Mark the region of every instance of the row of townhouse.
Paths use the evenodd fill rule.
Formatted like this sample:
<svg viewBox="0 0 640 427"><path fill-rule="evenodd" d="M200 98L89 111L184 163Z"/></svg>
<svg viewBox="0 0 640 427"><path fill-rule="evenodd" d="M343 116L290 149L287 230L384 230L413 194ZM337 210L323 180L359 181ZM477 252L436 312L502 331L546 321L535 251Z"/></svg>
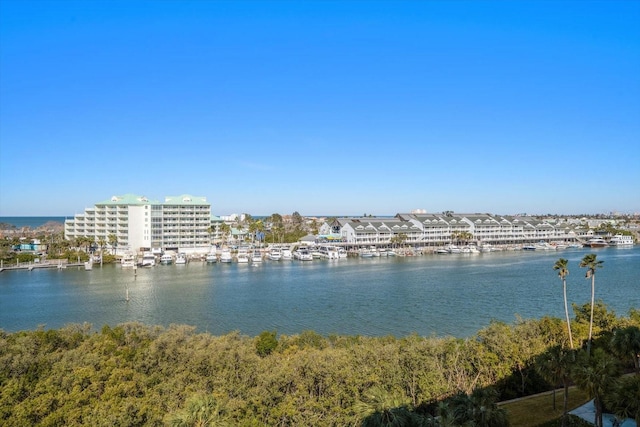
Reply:
<svg viewBox="0 0 640 427"><path fill-rule="evenodd" d="M143 196L129 194L121 196L114 196L110 199L97 203L72 219L67 219L64 225L65 239L72 240L79 237L87 237L97 242L104 241L107 247L120 252L146 250L162 251L169 250L178 250L186 252L202 251L209 247L211 238L210 234L212 225L211 208L205 197L196 197L188 195L166 197L164 202L152 201Z"/></svg>
<svg viewBox="0 0 640 427"><path fill-rule="evenodd" d="M458 236L465 236L469 243L502 245L511 244L521 244L542 241L552 242L581 240L593 233L588 229L565 221L561 222L530 217L502 216L487 214L442 214L413 213L409 214L398 214L394 217L337 218L321 227L320 233L338 236L346 243L360 245L389 244L400 239L406 244L422 246L438 246L455 242Z"/></svg>

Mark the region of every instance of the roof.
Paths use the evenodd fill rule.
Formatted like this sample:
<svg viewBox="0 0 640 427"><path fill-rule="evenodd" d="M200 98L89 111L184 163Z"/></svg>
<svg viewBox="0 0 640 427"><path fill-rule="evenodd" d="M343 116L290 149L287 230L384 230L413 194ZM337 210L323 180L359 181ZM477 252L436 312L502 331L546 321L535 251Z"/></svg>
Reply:
<svg viewBox="0 0 640 427"><path fill-rule="evenodd" d="M164 205L208 205L207 200L206 202L206 197L198 197L185 194L186 195L174 196L169 196L165 197Z"/></svg>
<svg viewBox="0 0 640 427"><path fill-rule="evenodd" d="M119 196L113 196L109 199L95 204L98 205L135 205L156 204L159 202L153 201L148 200L145 196L141 196L133 194L126 194Z"/></svg>

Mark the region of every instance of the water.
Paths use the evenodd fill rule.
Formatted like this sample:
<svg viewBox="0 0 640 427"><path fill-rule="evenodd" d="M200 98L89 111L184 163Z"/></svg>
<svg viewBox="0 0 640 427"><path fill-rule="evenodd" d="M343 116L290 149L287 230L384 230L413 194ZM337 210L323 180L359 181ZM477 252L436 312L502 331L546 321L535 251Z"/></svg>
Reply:
<svg viewBox="0 0 640 427"><path fill-rule="evenodd" d="M128 270L112 265L90 271L72 268L61 270L5 271L0 274L0 328L10 332L38 327L57 328L69 323L89 322L97 329L106 324L112 325L132 321L161 325L180 324L195 325L199 331L221 334L236 330L251 337L265 330L276 330L282 334L295 334L309 329L324 335L338 334L378 336L437 335L470 336L494 319L513 322L518 314L524 318L537 318L547 315L563 318L562 282L552 268L558 257L569 259L568 300L582 305L590 301L590 281L584 278L585 270L577 265L588 250L578 249L558 252L505 252L475 255L455 255L357 259L273 262L266 260L260 266L193 262L186 266L158 266L148 269ZM640 308L640 246L631 249L607 248L594 251L605 264L596 274L596 296L621 315L628 313L629 308Z"/></svg>
<svg viewBox="0 0 640 427"><path fill-rule="evenodd" d="M19 229L24 227L28 227L34 229L39 227L49 222L57 222L63 224L66 218L67 217L53 216L47 216L27 217L22 216L18 217L0 217L0 223L9 224L14 226Z"/></svg>

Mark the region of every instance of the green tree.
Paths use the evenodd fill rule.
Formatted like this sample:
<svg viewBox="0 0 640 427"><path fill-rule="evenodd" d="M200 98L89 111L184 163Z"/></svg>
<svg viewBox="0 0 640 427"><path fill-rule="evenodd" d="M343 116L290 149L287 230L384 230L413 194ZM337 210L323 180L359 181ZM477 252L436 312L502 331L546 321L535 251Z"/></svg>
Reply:
<svg viewBox="0 0 640 427"><path fill-rule="evenodd" d="M596 254L587 254L581 259L579 266L582 268L587 268L586 278L591 278L591 310L589 332L587 347L587 353L590 354L591 350L592 340L593 318L593 311L595 300L595 277L596 269L602 267L603 261L599 261Z"/></svg>
<svg viewBox="0 0 640 427"><path fill-rule="evenodd" d="M631 359L636 374L640 374L640 328L636 326L627 326L627 327L615 329L610 342L610 347L612 351L622 359Z"/></svg>
<svg viewBox="0 0 640 427"><path fill-rule="evenodd" d="M169 418L169 424L174 427L225 427L230 425L224 409L216 399L211 395L202 395L198 394L191 397L187 400L185 408L173 414Z"/></svg>
<svg viewBox="0 0 640 427"><path fill-rule="evenodd" d="M509 423L507 415L505 410L497 406L497 392L491 388L478 388L473 391L471 395L459 394L451 399L456 425L463 426L467 425L477 427L508 427Z"/></svg>
<svg viewBox="0 0 640 427"><path fill-rule="evenodd" d="M575 352L572 350L568 350L560 345L557 345L550 348L544 353L539 356L536 361L536 369L541 375L546 380L553 386L553 409L556 409L555 389L558 383L562 383L563 389L563 406L562 427L567 426L568 403L569 396L570 376L571 370L575 361Z"/></svg>
<svg viewBox="0 0 640 427"><path fill-rule="evenodd" d="M562 281L563 287L563 293L565 312L566 319L570 344L571 349L575 348L574 347L568 309L567 297L566 286L566 277L569 273L568 266L568 260L563 258L559 258L556 262L553 268L558 271L558 275Z"/></svg>
<svg viewBox="0 0 640 427"><path fill-rule="evenodd" d="M640 420L640 375L625 377L621 378L612 390L609 390L605 397L605 401L607 408L613 412L617 417L622 419L629 418L636 420Z"/></svg>
<svg viewBox="0 0 640 427"><path fill-rule="evenodd" d="M256 339L255 343L256 351L262 358L272 353L278 345L277 336L277 331L262 331Z"/></svg>
<svg viewBox="0 0 640 427"><path fill-rule="evenodd" d="M588 396L594 400L595 414L594 423L596 427L603 427L603 400L605 395L612 390L620 373L616 359L609 355L602 348L596 348L593 353L593 358L588 351L579 353L571 373L571 377L579 388L588 394Z"/></svg>
<svg viewBox="0 0 640 427"><path fill-rule="evenodd" d="M113 255L117 254L116 253L118 243L118 239L116 235L114 234L109 234L108 237L108 242L110 246L111 246L113 251Z"/></svg>

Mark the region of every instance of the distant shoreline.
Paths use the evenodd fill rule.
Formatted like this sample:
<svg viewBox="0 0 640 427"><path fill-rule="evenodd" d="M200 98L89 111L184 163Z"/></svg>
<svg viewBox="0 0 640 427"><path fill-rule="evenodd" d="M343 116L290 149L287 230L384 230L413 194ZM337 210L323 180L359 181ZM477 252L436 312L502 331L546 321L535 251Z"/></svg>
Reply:
<svg viewBox="0 0 640 427"><path fill-rule="evenodd" d="M55 222L63 224L67 217L63 216L5 216L0 218L0 223L9 224L17 228L21 228L28 227L34 229L42 226L47 223L51 222Z"/></svg>

